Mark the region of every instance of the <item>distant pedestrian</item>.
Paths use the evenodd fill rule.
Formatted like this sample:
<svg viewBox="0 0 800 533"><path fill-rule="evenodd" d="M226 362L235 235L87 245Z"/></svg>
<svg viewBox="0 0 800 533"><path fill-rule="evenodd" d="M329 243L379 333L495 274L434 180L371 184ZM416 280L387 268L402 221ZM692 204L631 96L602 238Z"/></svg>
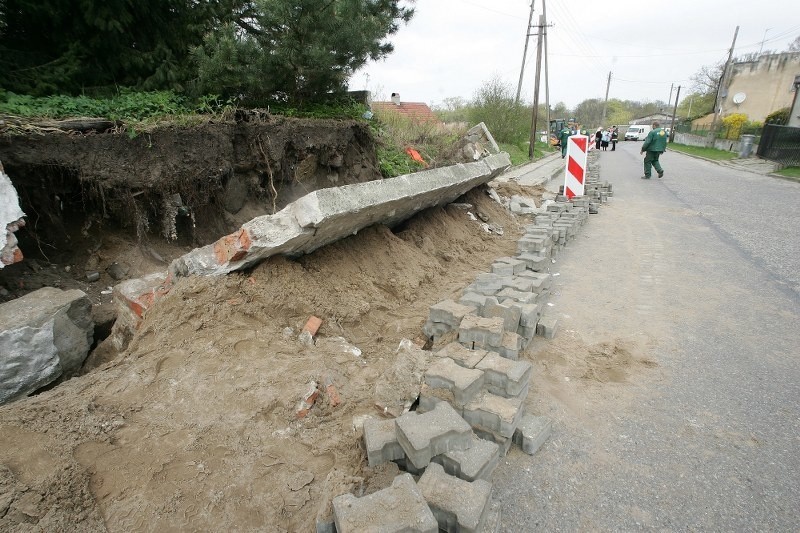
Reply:
<svg viewBox="0 0 800 533"><path fill-rule="evenodd" d="M559 134L559 142L561 147L561 151L562 159L566 156L568 141L569 137L573 134L572 131L571 126L565 126Z"/></svg>
<svg viewBox="0 0 800 533"><path fill-rule="evenodd" d="M610 139L611 139L611 135L610 130L604 130L601 135L601 147L603 151L606 151L609 145Z"/></svg>
<svg viewBox="0 0 800 533"><path fill-rule="evenodd" d="M601 145L602 131L602 127L598 128L595 134L595 149L600 149Z"/></svg>
<svg viewBox="0 0 800 533"><path fill-rule="evenodd" d="M615 151L616 144L618 140L618 128L614 125L611 132L611 144L612 146L611 151Z"/></svg>
<svg viewBox="0 0 800 533"><path fill-rule="evenodd" d="M667 134L658 121L652 122L652 129L648 134L642 145L640 154L646 154L644 160L644 175L641 179L651 179L651 166L655 168L659 178L663 177L664 171L659 162L660 155L666 150L667 142Z"/></svg>

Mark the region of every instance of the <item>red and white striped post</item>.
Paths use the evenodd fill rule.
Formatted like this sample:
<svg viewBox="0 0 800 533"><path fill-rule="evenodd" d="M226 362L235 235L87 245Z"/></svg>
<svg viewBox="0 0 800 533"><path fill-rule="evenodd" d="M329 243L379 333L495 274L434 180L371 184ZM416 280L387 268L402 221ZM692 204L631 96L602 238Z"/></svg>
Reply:
<svg viewBox="0 0 800 533"><path fill-rule="evenodd" d="M587 165L589 140L588 136L582 135L573 135L568 138L568 143L566 157L564 192L568 199L578 196L584 196L584 186L587 169Z"/></svg>

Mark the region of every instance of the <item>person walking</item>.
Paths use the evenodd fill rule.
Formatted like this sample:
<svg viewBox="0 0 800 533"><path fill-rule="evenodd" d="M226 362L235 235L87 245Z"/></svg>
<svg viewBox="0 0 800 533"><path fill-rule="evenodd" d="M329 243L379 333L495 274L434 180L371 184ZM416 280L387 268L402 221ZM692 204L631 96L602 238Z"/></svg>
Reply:
<svg viewBox="0 0 800 533"><path fill-rule="evenodd" d="M571 125L564 127L559 134L559 142L561 147L561 151L562 159L566 156L568 141L569 137L573 134L572 132Z"/></svg>
<svg viewBox="0 0 800 533"><path fill-rule="evenodd" d="M612 128L611 135L611 147L612 145L611 151L615 151L616 144L618 140L618 130L617 126L613 126Z"/></svg>
<svg viewBox="0 0 800 533"><path fill-rule="evenodd" d="M602 131L602 127L599 127L596 132L595 135L595 149L599 150L601 146Z"/></svg>
<svg viewBox="0 0 800 533"><path fill-rule="evenodd" d="M611 137L610 129L609 129L602 131L601 138L601 147L603 151L606 151L609 145L609 144Z"/></svg>
<svg viewBox="0 0 800 533"><path fill-rule="evenodd" d="M667 142L667 134L658 121L652 122L652 129L648 134L641 147L640 154L646 154L644 158L644 174L641 179L651 179L651 167L655 167L659 179L663 177L664 171L659 162L660 155L666 150Z"/></svg>

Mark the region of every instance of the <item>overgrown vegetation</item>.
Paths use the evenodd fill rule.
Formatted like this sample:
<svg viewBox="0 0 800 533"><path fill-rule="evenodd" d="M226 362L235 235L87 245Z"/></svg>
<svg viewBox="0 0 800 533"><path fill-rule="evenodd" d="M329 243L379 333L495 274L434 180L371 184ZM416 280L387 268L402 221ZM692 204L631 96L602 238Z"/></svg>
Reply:
<svg viewBox="0 0 800 533"><path fill-rule="evenodd" d="M371 124L379 143L378 156L382 175L387 178L418 171L426 165L413 160L405 150L409 149L416 150L429 166L436 166L451 156L457 142L465 134L465 127L446 127L439 123L414 121L398 113L377 111Z"/></svg>
<svg viewBox="0 0 800 533"><path fill-rule="evenodd" d="M413 10L399 0L209 0L200 2L189 0L105 0L1 0L0 15L0 89L38 96L61 94L111 95L120 87L130 87L140 91L171 90L194 97L210 93L242 101L249 106L275 102L292 103L326 99L330 93L341 93L352 73L369 59L380 60L393 50L387 38L413 17Z"/></svg>
<svg viewBox="0 0 800 533"><path fill-rule="evenodd" d="M669 149L688 154L714 160L728 160L737 158L739 154L713 148L692 146L675 143L670 143Z"/></svg>
<svg viewBox="0 0 800 533"><path fill-rule="evenodd" d="M780 170L775 173L788 178L796 180L800 180L800 167L792 166L794 167L788 167Z"/></svg>
<svg viewBox="0 0 800 533"><path fill-rule="evenodd" d="M785 107L777 110L769 114L765 119L765 124L787 125L789 120L791 111L789 107Z"/></svg>

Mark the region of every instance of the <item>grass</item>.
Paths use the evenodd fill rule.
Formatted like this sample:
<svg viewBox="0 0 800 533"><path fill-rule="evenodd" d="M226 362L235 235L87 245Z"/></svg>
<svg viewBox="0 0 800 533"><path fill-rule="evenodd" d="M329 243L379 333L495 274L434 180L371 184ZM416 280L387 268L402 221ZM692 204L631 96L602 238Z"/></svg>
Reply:
<svg viewBox="0 0 800 533"><path fill-rule="evenodd" d="M800 179L800 167L792 166L793 167L788 167L781 170L774 172L777 174L789 178Z"/></svg>
<svg viewBox="0 0 800 533"><path fill-rule="evenodd" d="M676 151L713 160L728 160L737 158L738 154L734 152L730 152L713 148L692 146L675 143L670 143L669 148Z"/></svg>
<svg viewBox="0 0 800 533"><path fill-rule="evenodd" d="M511 159L512 165L516 166L530 162L530 159L528 155L528 143L523 143L520 145L504 143L498 143L499 148L503 151L508 153ZM534 155L537 160L547 154L551 153L555 150L547 144L543 143L537 141L534 147Z"/></svg>

